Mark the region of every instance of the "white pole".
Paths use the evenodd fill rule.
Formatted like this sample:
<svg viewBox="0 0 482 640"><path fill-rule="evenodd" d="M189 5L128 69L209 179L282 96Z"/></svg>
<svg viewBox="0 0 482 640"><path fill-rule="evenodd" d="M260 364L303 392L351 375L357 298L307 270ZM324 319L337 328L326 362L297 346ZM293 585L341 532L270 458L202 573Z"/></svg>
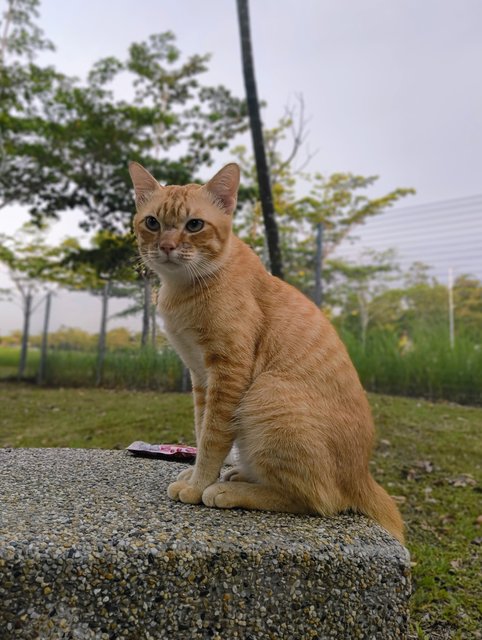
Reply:
<svg viewBox="0 0 482 640"><path fill-rule="evenodd" d="M448 272L448 291L449 313L449 324L450 346L452 350L454 347L454 312L453 289L453 269L449 267Z"/></svg>

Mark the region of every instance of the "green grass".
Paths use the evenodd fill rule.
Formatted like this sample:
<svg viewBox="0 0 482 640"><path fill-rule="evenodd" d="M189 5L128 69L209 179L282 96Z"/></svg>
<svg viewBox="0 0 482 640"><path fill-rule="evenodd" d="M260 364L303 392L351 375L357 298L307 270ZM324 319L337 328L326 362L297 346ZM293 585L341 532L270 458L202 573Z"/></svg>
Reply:
<svg viewBox="0 0 482 640"><path fill-rule="evenodd" d="M15 378L18 373L20 354L20 347L12 347L0 346L0 379L9 378ZM28 378L34 378L38 369L40 354L39 350L29 349L25 377Z"/></svg>
<svg viewBox="0 0 482 640"><path fill-rule="evenodd" d="M482 345L477 345L473 337L457 335L454 349L450 349L447 327L419 327L411 337L411 348L401 354L396 333L375 330L369 333L365 350L357 337L346 331L340 331L365 388L374 392L426 398L431 400L443 399L465 404L482 404ZM106 352L102 386L108 388L125 388L143 390L179 391L181 387L182 369L180 360L171 348L165 347L161 353L147 349L134 352ZM97 354L92 352L49 350L45 383L49 386L83 387L95 386ZM0 347L0 378L16 377L20 349ZM39 361L39 350L29 349L26 379L35 379Z"/></svg>
<svg viewBox="0 0 482 640"><path fill-rule="evenodd" d="M181 389L182 366L179 358L172 349L167 347L160 353L149 348L135 352L123 351L106 352L103 373L102 386L106 388L122 388L144 390L173 391ZM95 386L96 376L97 353L84 351L50 350L48 354L45 381L46 386L60 387L84 387ZM19 349L12 347L0 347L0 378L16 378L18 370ZM25 378L32 381L36 379L40 357L39 350L29 349Z"/></svg>
<svg viewBox="0 0 482 640"><path fill-rule="evenodd" d="M407 527L408 546L412 554L414 593L412 599L412 638L420 640L474 640L481 625L482 588L480 578L480 557L482 529L476 522L481 513L482 409L406 398L370 395L378 432L378 442L372 462L373 475L398 499ZM63 446L80 447L123 448L135 440L194 443L191 399L189 395L91 389L48 389L16 384L0 384L2 415L0 419L0 446L29 447Z"/></svg>
<svg viewBox="0 0 482 640"><path fill-rule="evenodd" d="M474 339L463 335L457 336L454 349L450 349L448 331L443 327L419 328L413 335L410 349L402 353L399 347L397 335L378 331L369 333L365 350L358 338L348 332L341 332L341 336L345 343L365 388L375 392L418 397L422 396L432 400L443 399L465 404L482 404L482 345L475 344Z"/></svg>
<svg viewBox="0 0 482 640"><path fill-rule="evenodd" d="M0 383L0 395L2 399L2 417L0 421L0 447L65 447L124 448L134 440L141 439L148 441L193 441L192 403L189 395L149 392L70 388L55 389L13 384Z"/></svg>

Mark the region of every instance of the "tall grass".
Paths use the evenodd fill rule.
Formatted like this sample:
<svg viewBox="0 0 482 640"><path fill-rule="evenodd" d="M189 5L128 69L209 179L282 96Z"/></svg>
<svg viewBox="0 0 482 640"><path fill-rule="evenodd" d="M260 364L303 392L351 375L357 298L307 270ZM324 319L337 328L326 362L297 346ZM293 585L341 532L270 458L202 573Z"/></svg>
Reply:
<svg viewBox="0 0 482 640"><path fill-rule="evenodd" d="M20 355L20 347L14 347L0 346L0 378L15 378L18 374ZM28 358L24 378L34 378L38 370L40 358L40 350L29 349Z"/></svg>
<svg viewBox="0 0 482 640"><path fill-rule="evenodd" d="M473 338L457 334L454 349L450 348L447 327L422 327L411 333L410 349L402 350L398 343L398 336L394 333L375 331L368 332L365 349L357 336L345 331L340 332L360 376L362 383L367 390L382 393L448 400L466 404L482 404L482 345L474 344ZM129 388L143 390L180 391L182 386L182 364L173 350L167 347L159 352L148 348L138 352L110 352L106 354L102 386L110 388ZM47 357L46 384L50 386L94 386L97 355L92 352L64 351L51 350ZM0 377L16 377L18 365L19 349L0 347ZM27 377L34 379L38 368L39 351L29 350Z"/></svg>
<svg viewBox="0 0 482 640"><path fill-rule="evenodd" d="M368 334L367 344L364 349L359 339L348 332L341 332L341 336L345 343L365 388L370 391L400 395L424 397L431 399L444 399L467 404L482 404L482 345L475 345L473 339L463 335L457 335L453 350L450 346L448 331L445 327L419 327L410 337L409 347L404 350L400 348L397 336L388 332L374 331Z"/></svg>
<svg viewBox="0 0 482 640"><path fill-rule="evenodd" d="M101 386L109 388L129 388L143 390L180 391L182 384L182 365L180 360L172 349L166 348L159 352L147 348L134 353L119 351L106 353ZM50 350L48 354L45 378L45 385L59 387L89 387L95 385L96 375L97 354L93 352ZM2 377L14 377L17 370L19 350L0 348L0 370ZM39 355L35 350L29 350L27 378L35 378L38 369Z"/></svg>

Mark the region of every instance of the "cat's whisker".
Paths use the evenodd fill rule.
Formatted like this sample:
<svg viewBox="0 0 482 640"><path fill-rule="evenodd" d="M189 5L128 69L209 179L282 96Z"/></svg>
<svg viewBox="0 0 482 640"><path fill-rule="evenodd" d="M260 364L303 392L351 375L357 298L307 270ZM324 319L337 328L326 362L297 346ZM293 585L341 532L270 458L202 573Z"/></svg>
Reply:
<svg viewBox="0 0 482 640"><path fill-rule="evenodd" d="M198 266L195 262L188 263L188 269L194 286L197 285L199 286L199 293L204 302L206 301L207 297L207 291L208 285L202 272Z"/></svg>

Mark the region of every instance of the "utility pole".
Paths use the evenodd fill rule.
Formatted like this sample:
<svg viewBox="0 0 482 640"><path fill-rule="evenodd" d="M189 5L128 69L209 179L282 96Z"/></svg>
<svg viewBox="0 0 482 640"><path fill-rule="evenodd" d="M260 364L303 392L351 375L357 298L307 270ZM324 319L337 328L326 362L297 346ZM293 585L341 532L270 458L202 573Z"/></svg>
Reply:
<svg viewBox="0 0 482 640"><path fill-rule="evenodd" d="M453 269L449 267L448 274L448 291L449 313L449 327L450 345L451 349L454 349L455 340L454 333L454 312L453 289Z"/></svg>
<svg viewBox="0 0 482 640"><path fill-rule="evenodd" d="M321 307L323 300L322 277L323 246L323 222L318 222L316 229L316 246L315 269L315 284L314 301L317 307Z"/></svg>
<svg viewBox="0 0 482 640"><path fill-rule="evenodd" d="M279 241L279 233L274 208L269 171L265 150L254 69L251 39L248 0L237 0L238 18L240 33L243 71L246 93L248 111L253 144L261 205L262 209L270 262L271 274L283 279L282 259Z"/></svg>

